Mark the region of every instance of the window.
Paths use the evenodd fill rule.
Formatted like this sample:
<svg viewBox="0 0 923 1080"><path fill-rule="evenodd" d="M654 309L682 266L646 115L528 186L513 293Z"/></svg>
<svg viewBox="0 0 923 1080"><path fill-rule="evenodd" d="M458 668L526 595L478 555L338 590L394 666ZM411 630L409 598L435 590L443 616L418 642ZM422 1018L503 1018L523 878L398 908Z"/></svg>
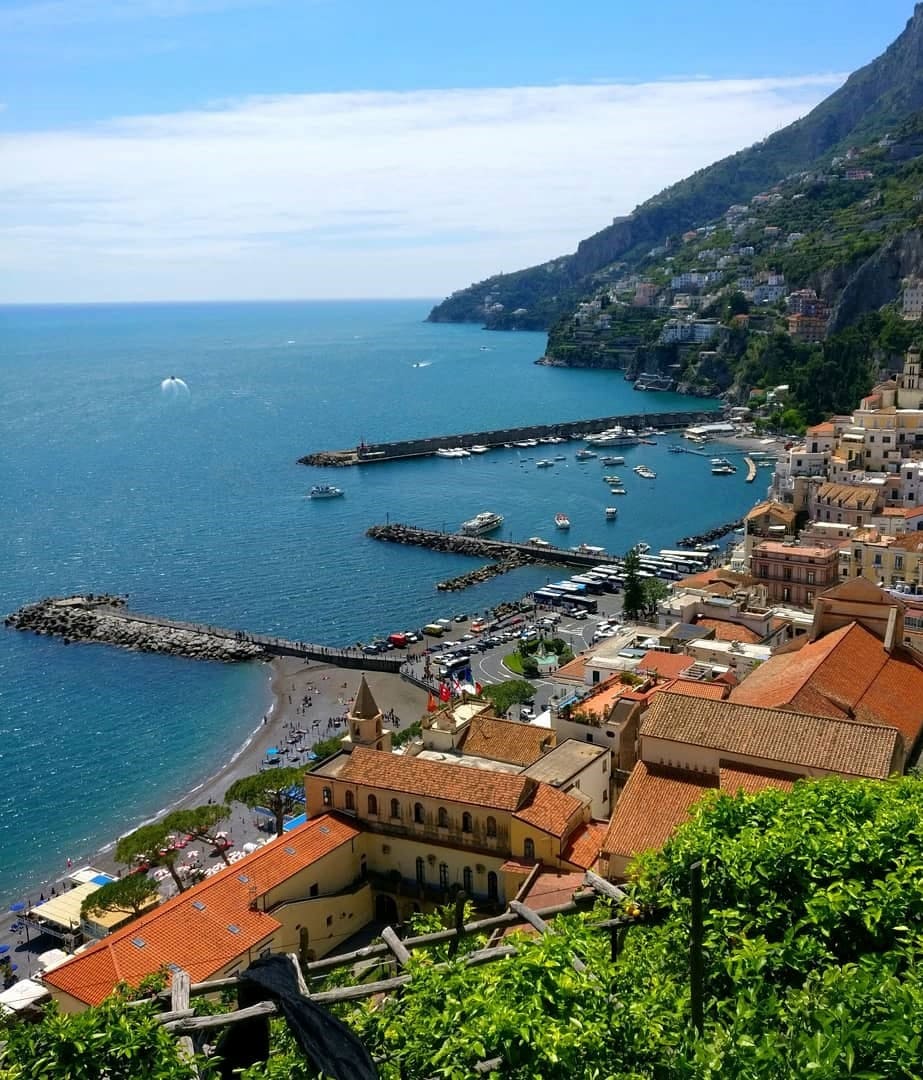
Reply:
<svg viewBox="0 0 923 1080"><path fill-rule="evenodd" d="M782 598L784 602L789 602L791 598L791 592L790 588L786 587L782 590L783 594Z"/></svg>
<svg viewBox="0 0 923 1080"><path fill-rule="evenodd" d="M471 867L467 866L463 870L463 887L465 892L470 896L473 892L473 873Z"/></svg>
<svg viewBox="0 0 923 1080"><path fill-rule="evenodd" d="M811 585L815 584L815 571L811 570L808 570L806 576L807 584Z"/></svg>
<svg viewBox="0 0 923 1080"><path fill-rule="evenodd" d="M535 848L534 841L530 838L525 838L523 849L525 859L535 860Z"/></svg>
<svg viewBox="0 0 923 1080"><path fill-rule="evenodd" d="M319 895L319 883L314 883L310 886L309 893L309 897L315 897Z"/></svg>
<svg viewBox="0 0 923 1080"><path fill-rule="evenodd" d="M486 820L486 836L495 838L497 835L497 826L496 819L489 815Z"/></svg>
<svg viewBox="0 0 923 1080"><path fill-rule="evenodd" d="M324 787L322 793L322 800L324 806L330 806L332 803L332 790L328 787Z"/></svg>
<svg viewBox="0 0 923 1080"><path fill-rule="evenodd" d="M377 816L378 812L378 807L376 795L370 794L368 797L368 812L369 816Z"/></svg>
<svg viewBox="0 0 923 1080"><path fill-rule="evenodd" d="M345 794L345 807L347 811L355 811L355 798L354 794L351 790L347 790Z"/></svg>
<svg viewBox="0 0 923 1080"><path fill-rule="evenodd" d="M449 868L447 863L441 862L439 865L439 883L441 888L447 889L449 885Z"/></svg>
<svg viewBox="0 0 923 1080"><path fill-rule="evenodd" d="M783 579L789 582L792 578L792 571L790 566L785 566L783 569Z"/></svg>
<svg viewBox="0 0 923 1080"><path fill-rule="evenodd" d="M395 798L391 800L391 810L390 815L392 818L399 819L401 818L401 810L399 800Z"/></svg>
<svg viewBox="0 0 923 1080"><path fill-rule="evenodd" d="M903 570L903 556L896 555L894 559L894 566L895 570Z"/></svg>
<svg viewBox="0 0 923 1080"><path fill-rule="evenodd" d="M329 914L326 918L326 926L330 928L333 924L333 916Z"/></svg>
<svg viewBox="0 0 923 1080"><path fill-rule="evenodd" d="M496 872L490 871L487 876L488 890L488 896L490 900L498 900L498 878Z"/></svg>
<svg viewBox="0 0 923 1080"><path fill-rule="evenodd" d="M592 682L595 684L599 683L600 679L600 674L599 670L594 670L592 674L593 674Z"/></svg>
<svg viewBox="0 0 923 1080"><path fill-rule="evenodd" d="M425 823L425 813L423 805L418 802L414 804L414 822L421 824Z"/></svg>
<svg viewBox="0 0 923 1080"><path fill-rule="evenodd" d="M806 604L810 604L813 603L814 597L814 592L809 589L806 593Z"/></svg>
<svg viewBox="0 0 923 1080"><path fill-rule="evenodd" d="M465 833L471 833L473 830L473 822L472 815L468 812L464 812L462 819L462 831Z"/></svg>
<svg viewBox="0 0 923 1080"><path fill-rule="evenodd" d="M882 557L880 553L875 553L873 560L873 565L876 567L881 567L882 563Z"/></svg>
<svg viewBox="0 0 923 1080"><path fill-rule="evenodd" d="M425 884L425 860L420 855L416 859L416 879L419 884Z"/></svg>
<svg viewBox="0 0 923 1080"><path fill-rule="evenodd" d="M443 807L439 807L437 816L438 826L441 828L449 828L449 816L447 810Z"/></svg>

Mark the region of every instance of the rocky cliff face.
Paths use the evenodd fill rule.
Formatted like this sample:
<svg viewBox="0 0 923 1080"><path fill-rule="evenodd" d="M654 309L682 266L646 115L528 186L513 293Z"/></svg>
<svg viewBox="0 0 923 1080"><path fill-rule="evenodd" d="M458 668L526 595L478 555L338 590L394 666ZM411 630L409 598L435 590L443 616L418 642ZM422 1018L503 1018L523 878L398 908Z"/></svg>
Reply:
<svg viewBox="0 0 923 1080"><path fill-rule="evenodd" d="M829 327L831 334L840 331L867 312L873 311L895 300L900 292L902 279L911 275L920 275L923 270L923 232L916 228L893 238L855 268L843 287L831 316Z"/></svg>

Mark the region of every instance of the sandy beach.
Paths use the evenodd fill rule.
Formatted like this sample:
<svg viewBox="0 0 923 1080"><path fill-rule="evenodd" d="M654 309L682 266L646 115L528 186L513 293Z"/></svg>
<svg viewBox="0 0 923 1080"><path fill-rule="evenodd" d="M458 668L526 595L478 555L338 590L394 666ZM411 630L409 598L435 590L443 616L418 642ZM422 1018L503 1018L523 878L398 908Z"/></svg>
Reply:
<svg viewBox="0 0 923 1080"><path fill-rule="evenodd" d="M420 719L426 709L427 693L395 674L342 669L297 658L276 658L268 664L273 702L265 715L256 721L248 741L229 758L211 771L190 792L170 805L169 810L224 801L225 792L236 779L257 773L268 748L288 749L296 730L308 732L291 745L304 747L303 753L283 756L282 765L308 764L307 752L313 744L346 732L344 719L364 673L380 710L386 715L386 723L400 729ZM26 977L34 967L34 955L59 944L45 935L37 949L28 947L24 933L10 931L16 917L7 911L0 919L0 943L9 944L14 961L20 965L17 974ZM225 827L235 849L269 834L260 832L251 810L236 804ZM114 875L125 869L114 860L115 840L98 852L70 853L74 869L87 864ZM30 904L38 902L41 895L48 895L52 885L59 889L68 869L62 852L61 879L35 882L24 898ZM143 822L133 819L130 808L125 808L125 831L129 831ZM394 722L387 718L393 709Z"/></svg>

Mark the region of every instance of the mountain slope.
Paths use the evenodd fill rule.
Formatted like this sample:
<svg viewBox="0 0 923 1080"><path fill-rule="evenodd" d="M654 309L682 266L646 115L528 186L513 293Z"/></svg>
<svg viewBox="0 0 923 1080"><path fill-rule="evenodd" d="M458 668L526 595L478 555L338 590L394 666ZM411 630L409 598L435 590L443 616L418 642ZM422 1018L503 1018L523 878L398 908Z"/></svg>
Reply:
<svg viewBox="0 0 923 1080"><path fill-rule="evenodd" d="M743 202L794 172L808 169L824 156L856 139L865 140L889 130L923 107L923 3L919 3L901 34L881 56L851 75L847 82L806 116L755 145L718 162L665 189L624 217L579 243L576 253L508 275L498 275L455 293L431 310L429 321L480 321L492 328L546 328L591 285L592 276L615 261L626 258L719 215L732 203Z"/></svg>

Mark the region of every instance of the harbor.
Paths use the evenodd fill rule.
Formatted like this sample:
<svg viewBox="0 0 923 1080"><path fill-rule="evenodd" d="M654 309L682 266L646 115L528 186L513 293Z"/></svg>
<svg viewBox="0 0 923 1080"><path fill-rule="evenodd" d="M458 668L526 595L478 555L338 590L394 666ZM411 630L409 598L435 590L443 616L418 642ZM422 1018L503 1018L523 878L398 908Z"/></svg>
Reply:
<svg viewBox="0 0 923 1080"><path fill-rule="evenodd" d="M587 435L591 436L615 428L642 430L658 429L664 431L682 430L708 419L714 412L699 411L637 413L491 430L432 436L419 439L373 443L361 442L356 448L339 450L323 450L309 453L298 459L299 464L323 467L342 467L373 464L433 456L440 451L462 450L478 452L533 440L540 442L565 441Z"/></svg>

